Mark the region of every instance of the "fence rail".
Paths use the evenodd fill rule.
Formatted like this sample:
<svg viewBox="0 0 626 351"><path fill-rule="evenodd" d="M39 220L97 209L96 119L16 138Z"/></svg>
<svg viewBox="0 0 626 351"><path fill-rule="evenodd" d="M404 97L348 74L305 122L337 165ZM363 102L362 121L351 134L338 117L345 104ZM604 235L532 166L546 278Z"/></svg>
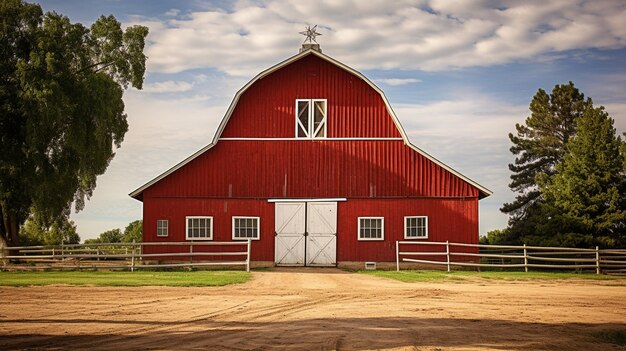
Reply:
<svg viewBox="0 0 626 351"><path fill-rule="evenodd" d="M446 266L449 272L453 266L485 268L523 268L527 273L529 268L570 269L579 270L595 270L596 274L607 273L621 273L626 272L626 249L573 248L555 247L495 245L437 242L396 241L396 270L400 270L402 262L416 263L430 265Z"/></svg>
<svg viewBox="0 0 626 351"><path fill-rule="evenodd" d="M31 269L51 268L108 269L122 268L131 270L150 268L223 266L244 266L248 273L250 269L251 240L232 242L196 242L192 241L180 242L112 243L76 244L68 244L44 246L34 246L0 247L0 260L5 269L9 261L17 263L12 268ZM154 252L145 249L159 246L181 247L181 250L168 250L164 252ZM234 247L241 250L225 250L225 247Z"/></svg>

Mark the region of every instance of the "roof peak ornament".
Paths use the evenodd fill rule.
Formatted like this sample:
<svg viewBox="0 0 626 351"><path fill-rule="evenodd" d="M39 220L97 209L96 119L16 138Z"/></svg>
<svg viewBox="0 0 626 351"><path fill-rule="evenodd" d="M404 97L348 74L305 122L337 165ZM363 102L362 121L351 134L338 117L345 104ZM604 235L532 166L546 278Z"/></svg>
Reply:
<svg viewBox="0 0 626 351"><path fill-rule="evenodd" d="M312 27L308 24L305 31L298 32L306 37L300 49L300 53L306 50L314 50L322 53L320 46L316 41L316 37L323 35L316 31L317 29L317 24Z"/></svg>
<svg viewBox="0 0 626 351"><path fill-rule="evenodd" d="M316 38L317 36L321 36L323 34L321 34L316 31L317 27L317 25L316 25L312 27L309 25L307 25L306 30L298 33L306 36L305 40L304 40L303 44L309 41L309 43L313 43L313 42L317 43Z"/></svg>

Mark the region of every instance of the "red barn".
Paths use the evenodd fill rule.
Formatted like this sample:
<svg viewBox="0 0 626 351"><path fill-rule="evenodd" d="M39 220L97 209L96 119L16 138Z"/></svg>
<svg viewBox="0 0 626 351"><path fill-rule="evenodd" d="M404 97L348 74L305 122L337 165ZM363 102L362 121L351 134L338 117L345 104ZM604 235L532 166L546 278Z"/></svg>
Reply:
<svg viewBox="0 0 626 351"><path fill-rule="evenodd" d="M395 262L395 240L421 240L478 243L478 200L492 194L489 190L447 166L410 143L383 92L362 74L322 53L317 45L308 45L298 54L260 73L237 93L210 144L130 194L134 198L143 202L143 238L145 242L202 240L225 241L252 239L252 261L258 264L321 266L340 266L366 261Z"/></svg>

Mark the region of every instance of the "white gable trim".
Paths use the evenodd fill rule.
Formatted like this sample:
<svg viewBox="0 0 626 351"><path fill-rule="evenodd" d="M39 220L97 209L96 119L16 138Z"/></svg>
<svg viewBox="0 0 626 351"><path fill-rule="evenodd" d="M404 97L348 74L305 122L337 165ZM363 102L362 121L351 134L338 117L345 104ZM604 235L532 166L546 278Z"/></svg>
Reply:
<svg viewBox="0 0 626 351"><path fill-rule="evenodd" d="M211 143L144 185L129 194L132 198L137 198L144 190L177 170L214 146L219 140L242 94L257 81L278 70L308 55L315 55L355 75L370 85L376 92L380 94L393 121L402 137L405 144L428 159L460 178L477 188L483 193L484 197L491 195L493 192L486 188L443 163L411 143L408 138L405 131L382 90L361 73L354 69L320 52L311 49L307 49L281 62L260 73L251 80L238 91L232 101L215 134Z"/></svg>

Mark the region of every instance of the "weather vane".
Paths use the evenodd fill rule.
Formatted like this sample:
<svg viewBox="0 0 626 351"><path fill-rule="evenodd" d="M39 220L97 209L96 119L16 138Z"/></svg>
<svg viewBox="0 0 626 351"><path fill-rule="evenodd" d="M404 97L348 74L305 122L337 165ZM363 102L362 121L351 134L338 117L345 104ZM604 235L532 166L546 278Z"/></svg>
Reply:
<svg viewBox="0 0 626 351"><path fill-rule="evenodd" d="M316 39L316 36L320 36L323 35L317 32L316 33L317 26L318 25L316 25L312 27L308 25L307 24L306 30L299 33L307 37L305 39L303 43L303 44L309 41L309 43L313 43L313 42L317 43Z"/></svg>

